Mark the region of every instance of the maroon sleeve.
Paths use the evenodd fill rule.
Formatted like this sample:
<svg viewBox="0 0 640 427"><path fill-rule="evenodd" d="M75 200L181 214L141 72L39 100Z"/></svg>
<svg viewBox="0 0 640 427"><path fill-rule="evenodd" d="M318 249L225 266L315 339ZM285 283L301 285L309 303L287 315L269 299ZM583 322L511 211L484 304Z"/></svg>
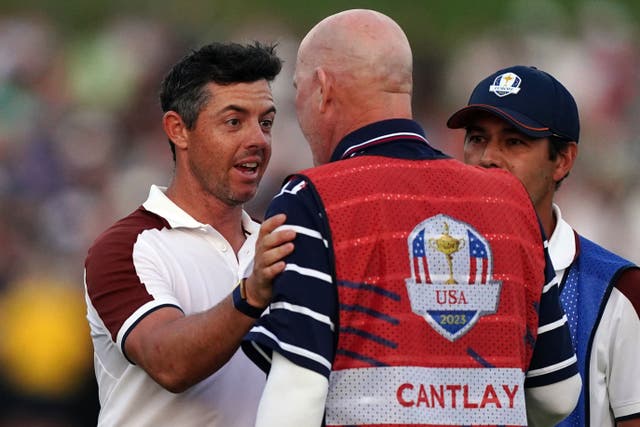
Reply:
<svg viewBox="0 0 640 427"><path fill-rule="evenodd" d="M637 314L640 316L640 268L634 266L634 267L624 270L620 275L616 282L615 287L617 289L630 300Z"/></svg>
<svg viewBox="0 0 640 427"><path fill-rule="evenodd" d="M112 339L116 342L118 332L127 318L141 306L153 299L137 275L133 261L133 247L141 233L146 230L155 229L170 228L169 224L162 218L141 208L119 221L97 238L88 253L85 263L85 281L87 288L87 293L94 307L111 335Z"/></svg>

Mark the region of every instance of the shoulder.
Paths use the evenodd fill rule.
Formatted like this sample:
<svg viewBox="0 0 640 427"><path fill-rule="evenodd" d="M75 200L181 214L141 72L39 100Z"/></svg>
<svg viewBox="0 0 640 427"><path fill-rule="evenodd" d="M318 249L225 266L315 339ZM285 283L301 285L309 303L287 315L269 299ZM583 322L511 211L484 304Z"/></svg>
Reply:
<svg viewBox="0 0 640 427"><path fill-rule="evenodd" d="M638 267L632 262L616 254L579 234L578 235L578 259L581 264L597 273L612 275L613 283L618 282L623 275L626 281L637 282Z"/></svg>
<svg viewBox="0 0 640 427"><path fill-rule="evenodd" d="M583 236L578 235L579 249L579 258L581 263L593 270L602 272L607 274L613 287L622 293L634 306L636 312L640 313L640 268L632 262L620 256L597 244Z"/></svg>
<svg viewBox="0 0 640 427"><path fill-rule="evenodd" d="M632 267L634 263L620 256L580 234L576 233L578 237L579 251L579 258L598 260L601 262L614 263L622 265Z"/></svg>
<svg viewBox="0 0 640 427"><path fill-rule="evenodd" d="M271 202L271 206L276 205L288 205L292 203L298 204L305 201L312 199L313 194L315 191L312 182L308 176L301 174L295 174L287 177L284 182L278 194L274 196Z"/></svg>
<svg viewBox="0 0 640 427"><path fill-rule="evenodd" d="M117 252L126 251L130 252L139 235L146 230L155 229L171 228L169 224L164 218L141 207L115 223L100 235L98 236L89 249L87 259L87 263L94 257L100 259L104 256Z"/></svg>
<svg viewBox="0 0 640 427"><path fill-rule="evenodd" d="M300 175L294 175L287 177L278 194L273 197L265 213L265 219L277 214L283 213L287 215L286 223L316 229L321 229L325 217L324 212L324 206L321 199L314 186L308 177Z"/></svg>
<svg viewBox="0 0 640 427"><path fill-rule="evenodd" d="M622 269L619 273L614 283L614 287L630 301L638 315L640 315L640 269L636 266L632 266Z"/></svg>

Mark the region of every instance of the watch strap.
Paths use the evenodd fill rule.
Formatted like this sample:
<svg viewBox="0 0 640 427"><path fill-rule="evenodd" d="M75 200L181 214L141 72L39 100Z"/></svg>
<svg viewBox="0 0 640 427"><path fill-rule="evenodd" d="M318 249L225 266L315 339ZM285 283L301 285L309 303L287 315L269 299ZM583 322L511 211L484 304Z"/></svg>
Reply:
<svg viewBox="0 0 640 427"><path fill-rule="evenodd" d="M245 286L246 278L244 278L239 281L232 294L234 307L239 311L244 314L248 316L256 319L260 318L265 308L259 308L252 305L248 303L247 298Z"/></svg>

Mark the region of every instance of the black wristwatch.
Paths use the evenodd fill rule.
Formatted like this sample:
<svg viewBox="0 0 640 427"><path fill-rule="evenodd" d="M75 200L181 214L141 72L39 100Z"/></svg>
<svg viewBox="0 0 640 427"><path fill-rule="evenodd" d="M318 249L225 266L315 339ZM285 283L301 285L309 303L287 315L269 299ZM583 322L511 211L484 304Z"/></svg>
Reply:
<svg viewBox="0 0 640 427"><path fill-rule="evenodd" d="M242 278L239 282L232 294L234 307L239 311L244 314L248 316L256 319L260 318L265 308L259 308L252 305L248 303L246 291L245 286L246 278Z"/></svg>

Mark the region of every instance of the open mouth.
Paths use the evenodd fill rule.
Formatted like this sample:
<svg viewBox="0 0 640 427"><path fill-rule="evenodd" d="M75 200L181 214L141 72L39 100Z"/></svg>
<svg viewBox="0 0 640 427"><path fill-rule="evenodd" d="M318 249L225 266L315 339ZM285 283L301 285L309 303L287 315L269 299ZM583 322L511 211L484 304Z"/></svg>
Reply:
<svg viewBox="0 0 640 427"><path fill-rule="evenodd" d="M259 164L256 162L247 162L236 165L236 168L243 172L243 173L250 174L255 174L257 171Z"/></svg>

